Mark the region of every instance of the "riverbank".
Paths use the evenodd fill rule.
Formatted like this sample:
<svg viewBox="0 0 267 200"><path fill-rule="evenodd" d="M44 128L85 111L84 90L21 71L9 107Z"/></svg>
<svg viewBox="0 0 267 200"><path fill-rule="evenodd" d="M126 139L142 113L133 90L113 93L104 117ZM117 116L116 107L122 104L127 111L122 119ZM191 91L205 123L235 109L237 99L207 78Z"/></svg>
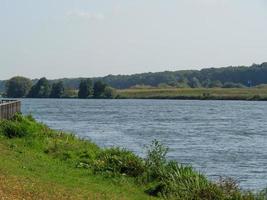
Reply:
<svg viewBox="0 0 267 200"><path fill-rule="evenodd" d="M70 134L52 130L45 125L38 123L30 116L24 117L20 115L16 115L11 121L1 121L0 126L0 196L6 199L17 199L21 198L28 199L164 199L204 199L212 200L231 199L249 200L258 199L263 200L267 197L263 193L258 195L241 191L235 182L229 179L224 179L215 183L210 181L202 174L200 174L190 167L180 165L175 162L166 161L165 157L168 150L159 143L155 141L148 149L146 158L141 158L126 150L116 148L106 149L102 149L90 141L85 141L77 138Z"/></svg>
<svg viewBox="0 0 267 200"><path fill-rule="evenodd" d="M117 90L118 98L127 99L171 99L192 100L262 100L267 101L267 87L256 87L254 88L137 88L121 90Z"/></svg>
<svg viewBox="0 0 267 200"><path fill-rule="evenodd" d="M171 99L184 100L233 100L256 101L267 101L267 86L257 86L259 87L245 88L182 88L168 87L164 88L154 87L145 87L125 89L114 89L113 94L108 97L94 97L90 96L85 99L168 99L173 100ZM60 97L62 99L78 99L78 90L72 90L73 96Z"/></svg>

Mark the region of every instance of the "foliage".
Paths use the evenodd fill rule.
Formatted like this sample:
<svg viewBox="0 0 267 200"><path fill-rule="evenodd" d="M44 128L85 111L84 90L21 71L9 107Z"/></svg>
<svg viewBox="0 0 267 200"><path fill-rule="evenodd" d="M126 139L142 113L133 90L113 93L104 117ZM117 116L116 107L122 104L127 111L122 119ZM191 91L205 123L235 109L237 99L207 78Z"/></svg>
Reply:
<svg viewBox="0 0 267 200"><path fill-rule="evenodd" d="M149 194L155 196L162 197L165 199L190 200L265 200L267 197L265 190L257 194L253 194L252 192L245 192L241 191L236 182L228 178L224 179L220 179L218 183L214 183L210 181L203 175L197 172L190 166L185 166L178 163L174 161L167 161L166 156L168 149L161 144L157 141L153 141L149 147L147 152L146 163L146 167L144 179L144 182L150 185L146 191Z"/></svg>
<svg viewBox="0 0 267 200"><path fill-rule="evenodd" d="M9 121L2 121L0 125L1 128L5 136L10 137L8 138L22 137L28 134L27 131L28 131L26 126L21 124L21 123Z"/></svg>
<svg viewBox="0 0 267 200"><path fill-rule="evenodd" d="M150 181L155 179L159 176L161 167L165 165L167 161L166 159L166 155L168 151L168 148L164 147L162 144L155 140L153 140L151 145L147 147L147 156L145 160L145 164L148 170L147 169L148 180Z"/></svg>
<svg viewBox="0 0 267 200"><path fill-rule="evenodd" d="M202 86L198 78L194 77L193 77L189 84L190 84L191 88L200 88Z"/></svg>
<svg viewBox="0 0 267 200"><path fill-rule="evenodd" d="M7 97L16 98L18 98L25 97L28 93L32 85L32 83L30 79L23 77L17 76L12 78L6 82L6 93Z"/></svg>
<svg viewBox="0 0 267 200"><path fill-rule="evenodd" d="M48 98L50 95L51 90L51 86L48 80L44 77L39 80L38 81L31 89L28 95L28 97L33 98Z"/></svg>
<svg viewBox="0 0 267 200"><path fill-rule="evenodd" d="M95 93L95 97L100 98L104 98L104 92L103 85L106 84L113 88L120 89L133 88L131 87L140 86L155 87L164 85L166 89L168 86L180 88L198 88L202 87L209 88L236 88L253 87L259 85L267 84L267 63L263 63L261 64L253 64L252 66L248 67L243 66L218 68L207 68L200 70L189 70L175 71L171 72L169 71L153 73L145 73L129 75L110 75L100 78L92 78L91 81L97 83L100 87ZM62 81L65 88L74 91L79 89L81 81L85 81L88 79L80 78L75 78L71 79L63 78L62 79L50 80L49 84L56 83ZM42 92L38 93L39 89L34 86L30 96L46 97L50 95L50 92L44 92L50 89L45 85L43 92ZM93 87L90 83L89 91L87 86L84 87L83 91L80 95L80 98L86 98L93 95ZM19 91L14 91L10 97L24 97L28 91L17 89L13 87L13 89ZM0 81L0 93L4 93L4 85L7 81ZM67 97L73 97L72 93L71 95L63 95ZM33 84L37 82L37 80L33 80ZM103 84L99 84L98 83L100 80ZM21 87L20 83L17 87Z"/></svg>
<svg viewBox="0 0 267 200"><path fill-rule="evenodd" d="M97 157L94 163L94 170L97 172L105 172L105 173L109 172L117 174L121 174L130 176L135 177L142 175L145 169L145 166L143 160L135 155L131 152L124 149L116 148L110 148L112 149L107 149L101 152Z"/></svg>
<svg viewBox="0 0 267 200"><path fill-rule="evenodd" d="M62 97L65 98L74 98L78 97L78 90L68 88L64 88L64 93Z"/></svg>
<svg viewBox="0 0 267 200"><path fill-rule="evenodd" d="M93 81L100 80L114 88L119 89L123 89L130 88L136 85L144 85L156 87L163 83L175 87L185 88L189 86L192 87L200 87L200 86L209 88L214 87L221 87L224 83L230 82L243 85L249 87L267 83L267 63L263 63L258 65L255 64L249 67L241 66L234 67L214 68L208 68L200 70L188 70L176 71L170 72L170 71L151 73L144 73L129 75L110 75L100 78L94 78ZM80 79L64 79L64 84L71 87L76 88L78 87Z"/></svg>
<svg viewBox="0 0 267 200"><path fill-rule="evenodd" d="M203 86L207 88L222 88L223 87L223 83L222 85L221 81L217 80L211 81L209 79L203 82Z"/></svg>
<svg viewBox="0 0 267 200"><path fill-rule="evenodd" d="M20 114L16 114L13 118L12 120L4 120L0 122L0 132L4 132L2 133L7 137L11 138L22 137L29 135L33 131L35 130L35 123L32 117L30 116L26 117L22 117Z"/></svg>
<svg viewBox="0 0 267 200"><path fill-rule="evenodd" d="M164 165L160 166L159 170L158 179L158 183L153 187L149 189L149 193L153 195L166 197L164 198L168 199L172 198L179 199L198 199L201 194L203 190L209 189L212 190L212 185L205 176L202 175L193 170L192 167L180 165L175 162L169 162ZM213 192L209 192L209 196L213 196L207 199L213 200L215 196Z"/></svg>
<svg viewBox="0 0 267 200"><path fill-rule="evenodd" d="M85 80L81 80L79 87L78 97L81 98L88 98L91 94L92 96L93 90L93 84L91 79L83 79Z"/></svg>
<svg viewBox="0 0 267 200"><path fill-rule="evenodd" d="M225 83L224 83L222 87L225 88L244 88L245 86L239 83L227 82Z"/></svg>
<svg viewBox="0 0 267 200"><path fill-rule="evenodd" d="M52 89L50 94L50 98L61 98L63 96L64 92L64 86L62 81L57 82L52 84Z"/></svg>
<svg viewBox="0 0 267 200"><path fill-rule="evenodd" d="M105 87L104 92L104 97L107 98L111 99L116 97L116 90L110 87Z"/></svg>
<svg viewBox="0 0 267 200"><path fill-rule="evenodd" d="M0 93L4 93L5 91L6 86L5 88L6 85L6 82L8 81L4 81L0 80Z"/></svg>
<svg viewBox="0 0 267 200"><path fill-rule="evenodd" d="M94 97L99 98L99 97L103 97L105 90L107 86L105 83L99 80L94 83L94 88L93 86L94 90Z"/></svg>

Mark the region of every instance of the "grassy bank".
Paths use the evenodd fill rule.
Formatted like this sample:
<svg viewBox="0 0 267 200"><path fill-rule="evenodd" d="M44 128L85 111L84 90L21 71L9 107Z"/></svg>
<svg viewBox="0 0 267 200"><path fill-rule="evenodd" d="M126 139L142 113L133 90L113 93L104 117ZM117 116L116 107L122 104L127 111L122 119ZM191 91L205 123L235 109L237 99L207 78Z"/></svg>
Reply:
<svg viewBox="0 0 267 200"><path fill-rule="evenodd" d="M211 100L267 100L267 87L260 87L256 88L140 88L120 90L117 91L119 98L136 99L188 99Z"/></svg>
<svg viewBox="0 0 267 200"><path fill-rule="evenodd" d="M175 162L166 160L167 149L159 143L155 141L147 150L147 156L143 159L126 150L117 148L101 149L92 142L79 139L70 134L52 130L46 126L37 122L30 116L24 117L18 114L11 121L0 121L0 198L5 199L101 199L134 199L138 200L149 199L214 200L262 200L266 199L266 193L253 194L249 192L241 191L235 183L235 182L229 179L223 179L215 183L208 180L204 175L200 174L190 167L180 165Z"/></svg>

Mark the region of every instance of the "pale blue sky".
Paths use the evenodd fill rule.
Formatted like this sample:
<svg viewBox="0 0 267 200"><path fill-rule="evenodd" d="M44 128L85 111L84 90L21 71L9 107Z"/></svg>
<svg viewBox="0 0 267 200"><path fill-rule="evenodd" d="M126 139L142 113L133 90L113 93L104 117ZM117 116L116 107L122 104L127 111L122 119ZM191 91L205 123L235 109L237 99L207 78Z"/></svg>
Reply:
<svg viewBox="0 0 267 200"><path fill-rule="evenodd" d="M101 76L111 74L129 74L141 72L188 69L198 69L206 67L218 67L232 65L248 65L267 61L267 0L262 0L0 0L0 79L5 79L15 75L21 75L33 78L45 76L49 78L70 77L84 77Z"/></svg>

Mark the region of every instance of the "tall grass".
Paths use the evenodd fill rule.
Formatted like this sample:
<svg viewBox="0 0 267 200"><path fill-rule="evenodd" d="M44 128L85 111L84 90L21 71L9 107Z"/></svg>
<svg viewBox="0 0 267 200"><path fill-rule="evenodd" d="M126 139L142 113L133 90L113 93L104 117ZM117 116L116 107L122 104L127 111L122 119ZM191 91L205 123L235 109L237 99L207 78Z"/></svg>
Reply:
<svg viewBox="0 0 267 200"><path fill-rule="evenodd" d="M193 99L208 100L267 100L267 87L256 87L254 88L136 88L120 90L117 90L118 98L141 99L190 99L195 100Z"/></svg>

